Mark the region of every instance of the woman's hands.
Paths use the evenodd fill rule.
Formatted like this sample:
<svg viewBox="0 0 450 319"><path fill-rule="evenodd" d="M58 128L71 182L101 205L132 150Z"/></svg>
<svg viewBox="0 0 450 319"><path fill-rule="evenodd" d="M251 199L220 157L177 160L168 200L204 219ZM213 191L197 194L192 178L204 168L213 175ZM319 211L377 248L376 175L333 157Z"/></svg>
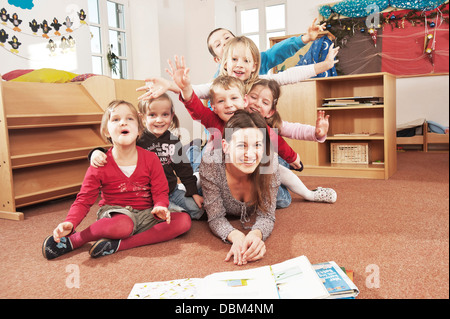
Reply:
<svg viewBox="0 0 450 319"><path fill-rule="evenodd" d="M263 258L266 252L265 244L262 240L262 234L260 230L256 230L249 232L246 237L241 231L235 230L228 236L228 241L232 242L232 246L230 250L225 259L226 262L230 261L232 256L235 265L241 266L246 264L249 262L253 262L259 260Z"/></svg>

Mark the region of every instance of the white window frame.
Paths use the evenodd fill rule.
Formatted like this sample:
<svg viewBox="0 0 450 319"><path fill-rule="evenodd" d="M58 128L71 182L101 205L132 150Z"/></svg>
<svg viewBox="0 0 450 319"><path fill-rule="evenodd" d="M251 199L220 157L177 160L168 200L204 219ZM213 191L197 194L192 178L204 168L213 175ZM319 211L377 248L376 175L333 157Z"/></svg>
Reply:
<svg viewBox="0 0 450 319"><path fill-rule="evenodd" d="M237 1L236 11L237 19L237 34L241 36L246 36L259 35L259 47L261 51L265 51L268 47L267 38L267 33L280 32L285 32L287 35L287 27L288 23L287 18L287 0L244 0L242 1ZM282 5L283 3L285 6L285 26L283 29L267 30L266 27L266 7L278 5ZM259 13L259 32L243 34L241 31L242 30L241 15L242 11L250 10L252 9L258 9Z"/></svg>
<svg viewBox="0 0 450 319"><path fill-rule="evenodd" d="M109 66L107 58L108 51L110 47L109 32L111 30L125 33L126 41L126 56L118 56L119 60L124 60L127 64L127 73L125 79L132 79L133 77L132 71L133 71L132 63L131 42L131 33L130 26L131 24L129 10L129 0L98 0L98 7L100 23L98 24L89 21L89 25L101 28L100 29L101 43L101 53L91 53L92 56L102 57L102 69L103 75L109 76L117 79L119 76L114 74ZM108 21L107 2L114 2L123 5L124 11L125 29L110 27Z"/></svg>

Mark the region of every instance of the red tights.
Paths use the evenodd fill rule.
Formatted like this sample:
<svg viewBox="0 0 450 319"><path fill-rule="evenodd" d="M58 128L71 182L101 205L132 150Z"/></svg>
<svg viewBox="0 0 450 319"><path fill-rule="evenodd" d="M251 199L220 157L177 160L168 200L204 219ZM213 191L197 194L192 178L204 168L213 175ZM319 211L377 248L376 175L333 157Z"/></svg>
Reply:
<svg viewBox="0 0 450 319"><path fill-rule="evenodd" d="M191 226L191 217L186 213L176 213L171 213L171 223L162 222L154 226L148 230L130 237L134 226L133 222L128 216L121 214L116 214L109 218L104 218L97 221L83 231L72 234L69 238L74 249L78 248L87 243L87 242L96 241L103 238L114 239L121 239L119 250L124 250L141 246L153 244L170 240L176 238L189 230Z"/></svg>

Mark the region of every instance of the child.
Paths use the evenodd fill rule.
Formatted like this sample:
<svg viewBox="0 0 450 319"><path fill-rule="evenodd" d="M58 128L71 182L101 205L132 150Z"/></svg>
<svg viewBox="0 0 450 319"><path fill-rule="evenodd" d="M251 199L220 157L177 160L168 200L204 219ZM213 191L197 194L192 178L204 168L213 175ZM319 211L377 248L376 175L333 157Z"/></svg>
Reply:
<svg viewBox="0 0 450 319"><path fill-rule="evenodd" d="M278 129L279 135L290 138L299 140L314 141L322 143L326 140L329 124L329 115L325 116L325 111L319 111L315 127L308 125L297 123L291 123L282 121L276 107L281 93L280 87L277 82L273 80L261 79L255 83L247 96L249 102L246 110L251 113L256 112L262 115L270 127ZM311 191L302 183L300 179L283 178L284 184L295 193L300 195L309 201L333 203L337 200L337 194L333 189L320 187L315 190ZM283 160L279 159L281 165Z"/></svg>
<svg viewBox="0 0 450 319"><path fill-rule="evenodd" d="M247 92L251 88L253 83L260 78L274 79L281 85L293 84L307 79L313 77L330 69L339 61L335 59L339 51L339 48L334 49L334 44L331 45L326 59L322 62L309 65L297 66L290 68L283 72L277 74L259 75L259 71L261 67L261 57L258 49L252 40L246 37L234 37L226 46L224 52L220 71L220 75L228 75L240 78L247 85ZM207 99L209 96L209 90L210 84L194 85L193 87L195 92L200 99Z"/></svg>
<svg viewBox="0 0 450 319"><path fill-rule="evenodd" d="M259 73L261 75L268 74L269 70L280 64L290 57L291 57L303 47L310 42L316 40L320 32L325 30L325 24L320 25L316 25L317 17L308 29L307 33L301 36L289 38L276 44L271 48L260 53L261 57L261 65ZM229 41L236 37L230 30L219 28L212 31L208 37L207 40L208 49L212 56L215 62L219 64L219 68L214 77L215 78L220 74L220 66L222 59L224 48Z"/></svg>
<svg viewBox="0 0 450 319"><path fill-rule="evenodd" d="M157 98L147 101L139 101L139 111L146 129L141 138L137 141L137 145L143 148L153 152L158 156L162 165L169 184L169 201L187 211L192 219L199 220L203 214L202 206L203 198L198 194L197 183L197 179L188 160L182 150L182 145L180 140L170 132L170 129L179 129L179 121L174 111L174 107L171 99L166 93ZM91 164L95 167L103 166L105 163L106 155L100 151L93 151L91 159ZM179 189L177 176L183 185Z"/></svg>
<svg viewBox="0 0 450 319"><path fill-rule="evenodd" d="M175 213L171 214L167 208L169 204L168 195L168 184L161 164L157 156L153 153L136 146L136 141L145 129L133 104L123 101L112 101L103 115L101 126L101 133L114 145L107 153L107 165L99 168L89 167L83 182L81 189L64 222L60 223L54 230L52 235L48 236L43 243L42 252L45 258L53 259L78 248L91 241L96 241L89 251L90 256L94 258L111 254L118 251L145 245L157 243L172 239L188 231L191 225L191 221L189 215L185 213ZM81 232L74 231L82 221L98 198L99 190L102 196L96 222Z"/></svg>

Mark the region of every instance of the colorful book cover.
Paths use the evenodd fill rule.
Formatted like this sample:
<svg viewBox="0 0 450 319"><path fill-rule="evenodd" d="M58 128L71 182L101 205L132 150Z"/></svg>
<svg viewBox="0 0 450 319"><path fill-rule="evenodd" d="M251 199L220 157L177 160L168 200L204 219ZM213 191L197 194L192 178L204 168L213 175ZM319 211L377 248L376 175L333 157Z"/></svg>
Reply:
<svg viewBox="0 0 450 319"><path fill-rule="evenodd" d="M330 298L338 298L355 297L359 294L359 290L353 282L344 272L334 261L313 265L313 267L329 293L330 293Z"/></svg>

